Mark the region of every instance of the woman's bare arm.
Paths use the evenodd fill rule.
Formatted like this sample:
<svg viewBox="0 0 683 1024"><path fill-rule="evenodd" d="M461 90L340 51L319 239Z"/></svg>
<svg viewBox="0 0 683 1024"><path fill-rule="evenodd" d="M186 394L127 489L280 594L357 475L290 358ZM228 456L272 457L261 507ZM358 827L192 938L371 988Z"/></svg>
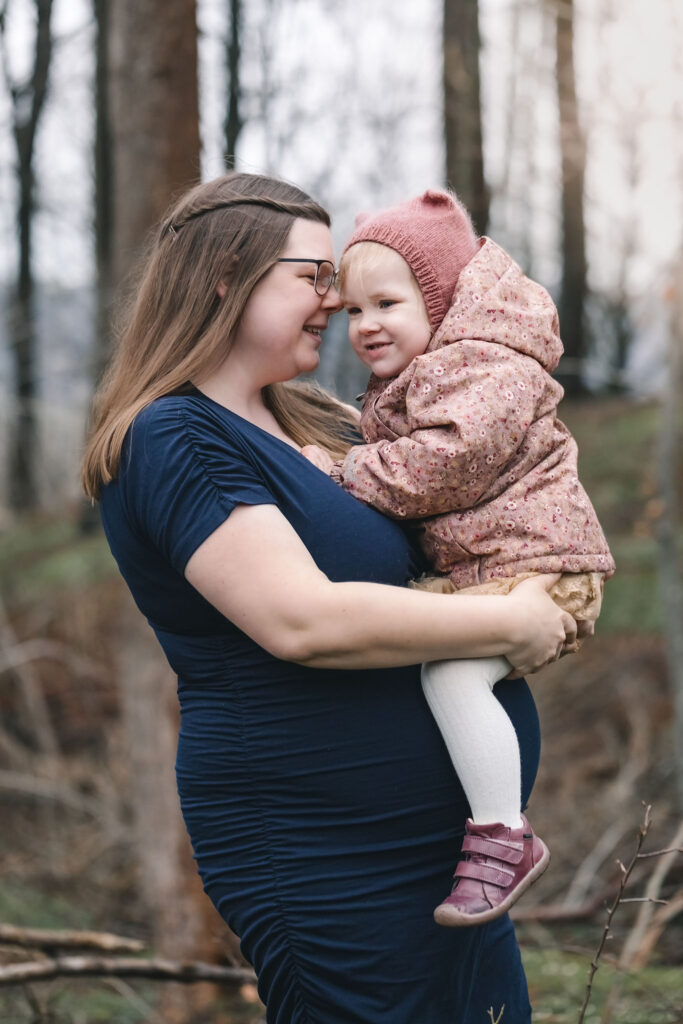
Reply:
<svg viewBox="0 0 683 1024"><path fill-rule="evenodd" d="M226 617L276 657L312 667L346 669L401 666L431 660L504 654L519 673L531 672L559 656L566 637L572 642L577 627L570 615L560 611L545 592L542 579L549 587L558 577L543 577L532 587L527 583L521 596L446 596L386 585L354 582L333 583L319 570L298 535L274 505L240 506L193 554L184 570L187 580Z"/></svg>

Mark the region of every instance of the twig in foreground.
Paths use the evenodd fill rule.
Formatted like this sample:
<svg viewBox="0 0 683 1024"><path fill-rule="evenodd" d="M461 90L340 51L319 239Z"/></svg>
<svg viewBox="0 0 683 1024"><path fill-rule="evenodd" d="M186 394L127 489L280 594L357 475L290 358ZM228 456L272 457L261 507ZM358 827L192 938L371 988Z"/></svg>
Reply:
<svg viewBox="0 0 683 1024"><path fill-rule="evenodd" d="M600 942L590 966L584 1001L578 1017L578 1024L583 1024L586 1012L591 996L594 977L598 969L600 958L607 940L610 934L612 920L617 909L622 900L625 889L632 871L639 858L640 851L649 829L651 822L651 805L646 805L643 823L640 827L637 838L635 853L627 866L618 861L622 876L619 888L613 903L608 909L607 918Z"/></svg>

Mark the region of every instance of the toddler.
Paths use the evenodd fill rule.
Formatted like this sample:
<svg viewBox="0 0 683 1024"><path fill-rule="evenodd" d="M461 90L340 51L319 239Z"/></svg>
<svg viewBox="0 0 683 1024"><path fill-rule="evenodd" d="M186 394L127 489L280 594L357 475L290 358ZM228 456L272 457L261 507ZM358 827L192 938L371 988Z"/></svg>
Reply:
<svg viewBox="0 0 683 1024"><path fill-rule="evenodd" d="M423 551L435 572L412 585L448 593L505 593L535 573L562 573L550 593L589 633L600 611L603 582L615 567L593 508L577 477L577 444L555 414L564 390L551 376L562 353L556 309L546 290L526 277L509 255L489 238L477 238L465 208L448 192L428 191L422 196L373 215L359 217L340 264L340 292L349 317L351 346L372 372L363 402L361 425L365 444L352 448L343 461L334 463L317 448L302 451L356 497L394 518L415 521ZM546 868L550 854L521 812L521 777L519 750L514 727L491 691L512 668L504 657L429 663L422 667L422 686L471 807L452 892L434 911L436 923L454 927L484 923L504 913Z"/></svg>

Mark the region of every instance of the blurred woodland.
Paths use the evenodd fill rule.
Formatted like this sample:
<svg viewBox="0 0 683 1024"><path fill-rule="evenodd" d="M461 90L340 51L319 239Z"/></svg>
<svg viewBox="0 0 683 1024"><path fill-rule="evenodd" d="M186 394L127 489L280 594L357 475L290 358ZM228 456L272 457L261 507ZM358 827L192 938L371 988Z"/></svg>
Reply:
<svg viewBox="0 0 683 1024"><path fill-rule="evenodd" d="M173 771L177 722L174 678L118 576L94 513L78 496L77 471L89 400L115 339L115 310L130 283L146 235L178 192L227 166L286 175L320 199L347 231L358 208L384 205L433 185L449 184L470 208L478 230L500 240L558 302L565 352L557 374L567 393L561 413L579 441L581 476L600 514L617 563L595 640L532 680L545 737L541 769L532 800L533 818L554 852L550 871L515 910L538 1023L676 1024L683 1016L683 730L683 602L681 548L683 325L683 15L677 0L651 0L648 17L663 24L670 49L657 50L639 4L612 0L426 0L402 10L384 0L254 0L0 0L1 126L5 141L0 159L0 675L0 1016L2 1022L229 1024L265 1019L236 940L203 897L179 814ZM341 314L326 335L318 379L348 401L364 387L364 370L352 363ZM656 77L629 78L612 49L631 17L633 64ZM652 164L668 167L669 190L650 213L646 179ZM594 960L611 906L610 941ZM599 964L584 1011L590 960Z"/></svg>

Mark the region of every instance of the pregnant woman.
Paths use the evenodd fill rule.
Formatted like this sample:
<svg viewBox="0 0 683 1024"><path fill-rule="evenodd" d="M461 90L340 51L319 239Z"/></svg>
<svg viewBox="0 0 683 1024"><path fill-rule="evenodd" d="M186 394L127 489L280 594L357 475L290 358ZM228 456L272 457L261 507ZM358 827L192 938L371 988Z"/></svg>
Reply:
<svg viewBox="0 0 683 1024"><path fill-rule="evenodd" d="M482 927L448 931L431 919L460 848L469 807L422 694L418 666L423 661L504 654L521 675L559 656L575 639L576 624L545 593L557 576L533 578L508 596L447 597L404 587L423 567L403 528L346 494L299 453L305 444L317 444L338 459L352 442L356 418L342 404L310 387L288 383L317 367L322 332L339 304L328 215L311 198L288 183L256 175L232 174L193 189L177 203L154 240L114 359L97 396L83 470L85 490L100 503L105 532L122 574L178 677L181 723L176 770L182 810L206 891L237 936L256 971L270 1024L479 1024L504 1011L505 1024L530 1021L528 995L514 934L507 916ZM516 727L522 755L524 800L528 797L538 761L538 723L531 694L522 679L508 679L494 691Z"/></svg>

